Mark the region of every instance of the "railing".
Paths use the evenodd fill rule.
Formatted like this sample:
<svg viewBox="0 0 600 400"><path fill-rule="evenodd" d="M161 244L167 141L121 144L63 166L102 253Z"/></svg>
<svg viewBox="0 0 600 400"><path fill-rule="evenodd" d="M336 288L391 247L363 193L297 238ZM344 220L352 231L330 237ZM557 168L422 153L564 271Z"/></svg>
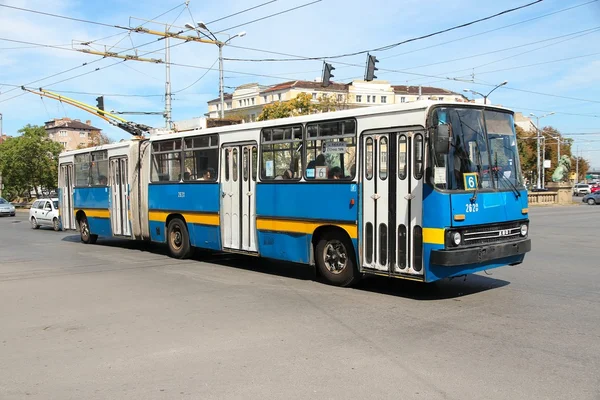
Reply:
<svg viewBox="0 0 600 400"><path fill-rule="evenodd" d="M528 201L530 205L541 204L558 204L558 192L528 192Z"/></svg>

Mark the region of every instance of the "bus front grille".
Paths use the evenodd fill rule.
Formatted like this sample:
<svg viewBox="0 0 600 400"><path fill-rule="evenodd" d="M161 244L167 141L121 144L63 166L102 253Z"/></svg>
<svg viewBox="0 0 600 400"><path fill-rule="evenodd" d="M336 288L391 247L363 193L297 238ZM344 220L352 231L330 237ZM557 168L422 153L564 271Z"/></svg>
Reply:
<svg viewBox="0 0 600 400"><path fill-rule="evenodd" d="M500 242L516 239L520 237L520 228L523 222L512 222L510 223L506 223L489 225L472 227L465 228L463 231L463 242L465 246L473 245L477 245Z"/></svg>

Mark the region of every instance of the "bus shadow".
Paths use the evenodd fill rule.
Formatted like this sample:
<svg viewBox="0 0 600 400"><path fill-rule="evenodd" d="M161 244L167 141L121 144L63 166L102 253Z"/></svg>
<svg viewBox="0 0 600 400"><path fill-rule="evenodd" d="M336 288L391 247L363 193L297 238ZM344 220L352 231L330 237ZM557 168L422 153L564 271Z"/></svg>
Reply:
<svg viewBox="0 0 600 400"><path fill-rule="evenodd" d="M449 279L445 279L432 283L424 283L401 279L373 276L367 276L360 280L352 289L356 290L425 301L452 299L463 297L507 286L510 282L487 276L471 274L470 275ZM267 259L241 254L215 252L196 249L190 259L198 261L215 264L248 271L304 281L315 281L326 284L318 274L314 266ZM95 246L102 246L141 251L168 257L168 250L166 245L151 242L109 238L100 238ZM80 235L68 235L61 240L80 244Z"/></svg>
<svg viewBox="0 0 600 400"><path fill-rule="evenodd" d="M363 278L355 287L356 290L371 292L417 300L430 301L451 299L463 297L496 289L509 285L510 282L495 278L474 274L470 274L465 276L441 280L433 283L424 283L401 279L371 276Z"/></svg>

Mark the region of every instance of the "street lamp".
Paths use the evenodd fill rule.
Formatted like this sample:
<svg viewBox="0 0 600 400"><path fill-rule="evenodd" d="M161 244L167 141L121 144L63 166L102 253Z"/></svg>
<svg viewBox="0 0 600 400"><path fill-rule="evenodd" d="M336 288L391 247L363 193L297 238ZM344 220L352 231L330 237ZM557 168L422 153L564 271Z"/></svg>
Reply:
<svg viewBox="0 0 600 400"><path fill-rule="evenodd" d="M201 22L197 22L197 27L194 27L191 23L186 23L185 27L196 31L198 35L203 34L208 37L205 33L204 33L199 30L203 30L207 31L215 42L219 49L219 82L220 104L220 111L221 119L225 118L224 117L224 93L223 70L223 63L222 50L223 46L227 45L230 41L237 37L242 37L246 35L245 31L240 32L233 36L230 36L227 40L223 42L217 39L214 33L208 29L204 22L200 21Z"/></svg>
<svg viewBox="0 0 600 400"><path fill-rule="evenodd" d="M540 161L540 137L539 120L542 118L555 114L555 112L551 112L538 117L538 116L530 112L530 116L536 118L537 122L536 126L537 138L537 188L540 189L541 187L541 175L542 171Z"/></svg>
<svg viewBox="0 0 600 400"><path fill-rule="evenodd" d="M484 98L484 104L487 104L487 99L491 93L497 89L498 88L507 84L508 82L509 81L504 81L496 86L489 92L485 95L476 91L469 89L463 89L464 92L469 92L474 94L479 95Z"/></svg>

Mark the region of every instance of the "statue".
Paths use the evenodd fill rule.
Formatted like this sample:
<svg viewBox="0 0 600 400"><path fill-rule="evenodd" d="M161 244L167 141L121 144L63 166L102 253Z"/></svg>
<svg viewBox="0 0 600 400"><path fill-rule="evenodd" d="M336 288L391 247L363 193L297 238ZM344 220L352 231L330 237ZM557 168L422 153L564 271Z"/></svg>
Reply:
<svg viewBox="0 0 600 400"><path fill-rule="evenodd" d="M560 158L558 167L555 170L552 176L552 182L567 182L568 174L570 170L571 162L569 156L564 155Z"/></svg>

